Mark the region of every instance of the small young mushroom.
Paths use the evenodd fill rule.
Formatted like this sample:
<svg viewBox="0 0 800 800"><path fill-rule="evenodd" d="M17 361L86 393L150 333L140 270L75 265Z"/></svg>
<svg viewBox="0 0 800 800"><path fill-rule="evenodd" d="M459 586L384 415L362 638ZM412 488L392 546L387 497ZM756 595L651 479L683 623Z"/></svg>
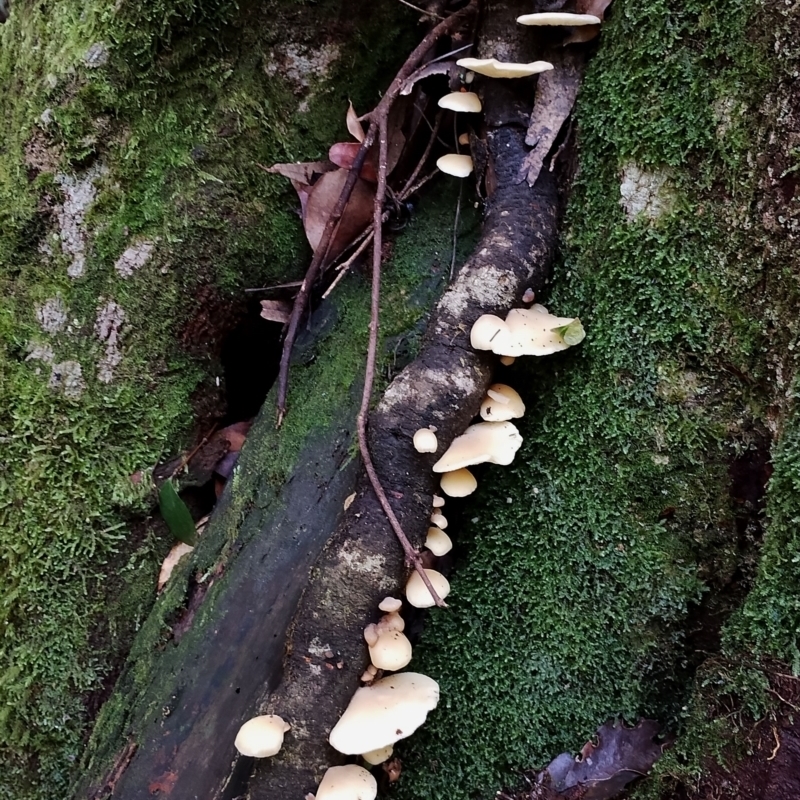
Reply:
<svg viewBox="0 0 800 800"><path fill-rule="evenodd" d="M601 24L601 19L596 16L588 14L580 14L561 12L542 12L523 15L517 18L517 23L528 26L574 26L597 25Z"/></svg>
<svg viewBox="0 0 800 800"><path fill-rule="evenodd" d="M458 143L465 146L470 144L470 137L468 133L461 133L458 138Z"/></svg>
<svg viewBox="0 0 800 800"><path fill-rule="evenodd" d="M398 612L402 606L402 600L388 596L386 596L378 606L379 610L389 613L394 613Z"/></svg>
<svg viewBox="0 0 800 800"><path fill-rule="evenodd" d="M437 168L442 172L460 178L464 178L470 175L474 168L473 160L469 155L455 154L448 154L439 158L436 163Z"/></svg>
<svg viewBox="0 0 800 800"><path fill-rule="evenodd" d="M374 776L366 769L358 765L351 764L342 766L336 766L328 768L323 777L316 794L316 800L375 800L377 793L377 782Z"/></svg>
<svg viewBox="0 0 800 800"><path fill-rule="evenodd" d="M421 428L414 433L413 440L414 448L420 453L435 453L438 446L437 438L434 432L428 428Z"/></svg>
<svg viewBox="0 0 800 800"><path fill-rule="evenodd" d="M377 765L382 763L392 756L393 752L393 745L387 745L387 746L362 754L362 758L368 763L372 765Z"/></svg>
<svg viewBox="0 0 800 800"><path fill-rule="evenodd" d="M433 553L436 557L442 556L451 551L453 546L452 541L446 533L437 527L429 527L425 543L425 547Z"/></svg>
<svg viewBox="0 0 800 800"><path fill-rule="evenodd" d="M275 715L260 715L249 720L240 727L234 742L236 749L243 755L258 758L263 758L276 755L281 749L285 732L292 727L279 716Z"/></svg>
<svg viewBox="0 0 800 800"><path fill-rule="evenodd" d="M543 61L538 61L525 64L517 63L501 62L493 58L487 59L463 58L456 61L457 65L489 77L498 78L518 78L525 77L553 69L553 64Z"/></svg>
<svg viewBox="0 0 800 800"><path fill-rule="evenodd" d="M447 519L443 515L439 513L433 513L430 518L431 523L441 529L445 529L447 527L448 523Z"/></svg>
<svg viewBox="0 0 800 800"><path fill-rule="evenodd" d="M388 671L397 671L408 665L412 656L412 646L405 634L397 630L381 631L376 641L368 647L371 661L376 668Z"/></svg>
<svg viewBox="0 0 800 800"><path fill-rule="evenodd" d="M359 755L390 745L410 735L423 724L429 711L435 708L439 699L439 687L436 681L420 673L406 672L382 678L371 685L357 689L347 708L329 735L329 742L336 750L346 755Z"/></svg>
<svg viewBox="0 0 800 800"><path fill-rule="evenodd" d="M479 96L473 92L453 92L440 98L438 102L439 107L457 112L474 113L479 112L483 109Z"/></svg>
<svg viewBox="0 0 800 800"><path fill-rule="evenodd" d="M477 488L477 481L472 472L465 468L461 468L443 474L440 484L442 491L450 497L464 497L473 493Z"/></svg>
<svg viewBox="0 0 800 800"><path fill-rule="evenodd" d="M486 462L503 465L511 464L522 442L522 438L514 424L508 421L502 422L482 422L469 426L465 433L455 439L441 458L433 467L433 471L437 473L451 472L468 466Z"/></svg>
<svg viewBox="0 0 800 800"><path fill-rule="evenodd" d="M411 573L405 588L408 603L417 608L429 608L435 605L434 599L418 573L415 571ZM446 578L436 570L426 569L424 571L440 599L444 600L450 592L450 585Z"/></svg>
<svg viewBox="0 0 800 800"><path fill-rule="evenodd" d="M432 505L434 509L438 509L442 508L445 504L445 499L438 495L433 495Z"/></svg>
<svg viewBox="0 0 800 800"><path fill-rule="evenodd" d="M479 416L488 421L504 421L522 417L525 412L525 406L519 394L511 387L504 384L497 383L490 386L487 392L487 396L482 403Z"/></svg>
<svg viewBox="0 0 800 800"><path fill-rule="evenodd" d="M505 366L511 366L516 361L515 357L511 356L500 356L500 362Z"/></svg>

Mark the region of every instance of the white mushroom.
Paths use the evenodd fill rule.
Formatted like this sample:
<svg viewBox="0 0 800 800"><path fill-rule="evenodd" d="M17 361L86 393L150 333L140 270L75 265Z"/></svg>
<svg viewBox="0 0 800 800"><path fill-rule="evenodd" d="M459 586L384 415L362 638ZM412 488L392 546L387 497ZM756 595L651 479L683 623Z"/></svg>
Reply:
<svg viewBox="0 0 800 800"><path fill-rule="evenodd" d="M490 386L487 392L487 396L482 403L479 416L488 421L504 421L522 417L525 412L525 406L519 394L511 387L504 384L497 383Z"/></svg>
<svg viewBox="0 0 800 800"><path fill-rule="evenodd" d="M387 596L381 602L378 606L379 610L389 613L398 612L402 606L402 602L399 598L395 598Z"/></svg>
<svg viewBox="0 0 800 800"><path fill-rule="evenodd" d="M414 570L409 578L405 588L406 597L410 605L419 608L429 608L435 605L434 599L418 573ZM450 586L448 580L436 570L426 569L424 571L440 599L444 600L450 592Z"/></svg>
<svg viewBox="0 0 800 800"><path fill-rule="evenodd" d="M446 528L448 524L446 517L439 513L435 513L431 515L430 520L432 524L442 529Z"/></svg>
<svg viewBox="0 0 800 800"><path fill-rule="evenodd" d="M433 495L432 505L434 509L442 508L445 504L445 499L442 497L437 495Z"/></svg>
<svg viewBox="0 0 800 800"><path fill-rule="evenodd" d="M453 546L452 541L446 533L437 527L429 527L425 543L425 547L429 550L436 556L442 556L451 551Z"/></svg>
<svg viewBox="0 0 800 800"><path fill-rule="evenodd" d="M463 58L456 61L457 65L489 77L500 78L519 78L528 76L553 69L553 64L543 61L538 61L525 64L517 63L501 62L493 58L487 59Z"/></svg>
<svg viewBox="0 0 800 800"><path fill-rule="evenodd" d="M601 23L601 19L596 16L588 14L578 14L562 12L541 12L523 15L518 17L516 21L520 24L530 26L576 26L597 25Z"/></svg>
<svg viewBox="0 0 800 800"><path fill-rule="evenodd" d="M387 745L387 746L362 754L362 758L368 763L372 765L377 765L382 763L392 756L393 752L393 745Z"/></svg>
<svg viewBox="0 0 800 800"><path fill-rule="evenodd" d="M400 739L410 736L425 720L429 711L435 708L439 699L439 686L434 680L424 675L408 672L386 677L356 691L344 713L329 735L329 742L338 751L347 755L356 755L370 752L394 743Z"/></svg>
<svg viewBox="0 0 800 800"><path fill-rule="evenodd" d="M414 448L420 453L435 453L438 445L437 438L434 432L427 428L421 428L414 433L413 441Z"/></svg>
<svg viewBox="0 0 800 800"><path fill-rule="evenodd" d="M375 800L377 793L377 782L374 776L366 769L357 765L351 764L347 765L330 767L325 773L316 794L316 800Z"/></svg>
<svg viewBox="0 0 800 800"><path fill-rule="evenodd" d="M510 464L522 443L522 438L514 424L508 421L502 422L482 422L469 426L465 433L455 439L442 457L433 467L433 471L437 473L451 472L468 466L486 462L503 465Z"/></svg>
<svg viewBox="0 0 800 800"><path fill-rule="evenodd" d="M250 719L241 726L234 741L234 746L243 755L258 758L274 756L280 751L283 743L284 733L290 730L290 725L277 715L262 715Z"/></svg>
<svg viewBox="0 0 800 800"><path fill-rule="evenodd" d="M475 113L482 111L482 106L479 96L473 92L453 92L440 98L438 102L439 107L458 112Z"/></svg>
<svg viewBox="0 0 800 800"><path fill-rule="evenodd" d="M466 177L472 173L474 167L472 158L468 155L456 154L448 154L439 158L436 163L437 168L442 172L457 177L462 178Z"/></svg>
<svg viewBox="0 0 800 800"><path fill-rule="evenodd" d="M487 314L480 317L476 320L471 329L470 338L471 345L476 349L483 350L493 350L495 342L499 340L503 340L508 335L509 331L505 321L494 315Z"/></svg>
<svg viewBox="0 0 800 800"><path fill-rule="evenodd" d="M477 481L473 474L466 468L461 468L444 474L441 479L440 485L443 492L451 497L464 497L473 493L477 488Z"/></svg>
<svg viewBox="0 0 800 800"><path fill-rule="evenodd" d="M377 640L368 647L371 661L376 668L389 671L397 671L408 665L412 656L412 646L405 634L396 630L379 632Z"/></svg>

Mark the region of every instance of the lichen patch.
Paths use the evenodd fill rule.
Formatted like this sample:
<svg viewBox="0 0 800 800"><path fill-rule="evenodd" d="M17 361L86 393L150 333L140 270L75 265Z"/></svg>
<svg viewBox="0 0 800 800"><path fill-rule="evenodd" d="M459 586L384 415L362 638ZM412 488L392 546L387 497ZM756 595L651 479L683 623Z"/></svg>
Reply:
<svg viewBox="0 0 800 800"><path fill-rule="evenodd" d="M630 162L623 165L620 187L620 203L630 223L642 214L650 220L655 221L671 211L674 204L674 198L666 173L650 172L644 170L634 163Z"/></svg>
<svg viewBox="0 0 800 800"><path fill-rule="evenodd" d="M69 360L53 364L48 384L51 389L62 392L68 399L78 399L81 395L85 387L85 382L82 376L82 369L79 362L72 360Z"/></svg>
<svg viewBox="0 0 800 800"><path fill-rule="evenodd" d="M67 271L68 275L73 279L81 277L85 271L88 236L85 224L86 214L96 199L97 191L94 183L107 170L103 165L97 165L89 169L81 177L61 173L56 175L55 182L61 187L64 194L64 203L55 210L60 228L59 235L63 252L72 259Z"/></svg>
<svg viewBox="0 0 800 800"><path fill-rule="evenodd" d="M151 240L143 240L129 246L117 260L114 265L117 272L122 278L128 278L136 271L145 265L150 259L153 253L155 246L155 242Z"/></svg>
<svg viewBox="0 0 800 800"><path fill-rule="evenodd" d="M99 340L105 344L105 352L98 367L98 380L103 383L110 383L113 378L114 371L121 361L122 355L120 344L121 340L121 329L126 317L124 310L114 300L109 300L99 308L94 330Z"/></svg>
<svg viewBox="0 0 800 800"><path fill-rule="evenodd" d="M47 300L42 304L36 307L36 316L44 332L53 335L61 331L67 323L68 317L68 310L62 298L57 296Z"/></svg>
<svg viewBox="0 0 800 800"><path fill-rule="evenodd" d="M311 81L317 82L325 79L333 64L338 60L340 53L339 46L332 44L325 44L319 47L306 46L296 43L290 43L283 45L279 45L271 51L269 59L265 65L265 73L271 77L279 75L289 81L298 93L306 93L311 87Z"/></svg>

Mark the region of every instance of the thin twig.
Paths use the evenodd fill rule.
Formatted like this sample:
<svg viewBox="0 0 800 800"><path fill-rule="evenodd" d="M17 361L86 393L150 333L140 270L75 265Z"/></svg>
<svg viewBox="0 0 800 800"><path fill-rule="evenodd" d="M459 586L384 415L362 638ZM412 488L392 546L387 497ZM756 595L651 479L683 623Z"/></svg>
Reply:
<svg viewBox="0 0 800 800"><path fill-rule="evenodd" d="M352 193L377 131L377 124L372 122L355 158L341 193L327 221L320 241L295 299L282 351L278 381L277 404L277 427L281 425L286 412L286 399L288 387L288 376L291 354L300 321L307 305L311 290L316 280L331 244L334 233Z"/></svg>
<svg viewBox="0 0 800 800"><path fill-rule="evenodd" d="M374 202L373 225L373 260L371 298L371 315L364 385L361 404L357 419L357 429L359 448L370 483L387 518L404 551L407 562L413 565L438 607L447 607L436 592L423 568L419 555L409 541L389 502L374 466L369 450L366 430L375 372L379 329L383 202L386 194L386 169L388 136L386 118L378 120L379 158L378 185Z"/></svg>
<svg viewBox="0 0 800 800"><path fill-rule="evenodd" d="M434 144L437 138L443 116L443 112L439 111L435 118L434 124L431 130L431 135L421 158L411 175L406 182L400 194L401 200L405 200L410 193L409 189L413 184L427 161ZM427 123L427 119L423 114L423 118Z"/></svg>
<svg viewBox="0 0 800 800"><path fill-rule="evenodd" d="M168 480L174 478L179 473L186 468L191 460L203 446L207 443L218 427L218 423L215 423L206 435L201 440L181 461L175 468L169 476Z"/></svg>
<svg viewBox="0 0 800 800"><path fill-rule="evenodd" d="M243 290L247 293L257 292L300 287L302 285L302 281L294 281L270 286L252 288L247 288Z"/></svg>
<svg viewBox="0 0 800 800"><path fill-rule="evenodd" d="M438 14L426 10L411 3L406 0L399 0L402 4L424 15L439 19L445 19Z"/></svg>

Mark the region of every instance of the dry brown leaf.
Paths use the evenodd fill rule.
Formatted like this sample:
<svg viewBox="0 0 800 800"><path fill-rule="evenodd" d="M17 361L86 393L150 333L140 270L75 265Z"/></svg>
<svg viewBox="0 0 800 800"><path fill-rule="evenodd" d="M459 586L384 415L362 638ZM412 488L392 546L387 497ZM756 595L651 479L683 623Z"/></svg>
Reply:
<svg viewBox="0 0 800 800"><path fill-rule="evenodd" d="M269 321L277 322L285 324L289 321L291 314L291 304L285 301L279 300L262 300L261 303L262 308L260 314L261 317Z"/></svg>
<svg viewBox="0 0 800 800"><path fill-rule="evenodd" d="M338 169L322 176L312 188L306 209L304 221L305 230L308 241L314 251L318 248L328 219L340 196L348 176L349 172L343 169ZM351 241L366 228L372 218L373 210L374 187L362 179L358 179L341 218L339 225L328 250L327 260L331 260L338 256Z"/></svg>
<svg viewBox="0 0 800 800"><path fill-rule="evenodd" d="M171 549L162 564L158 578L157 587L157 592L161 591L168 581L174 569L182 558L193 550L193 547L180 541Z"/></svg>
<svg viewBox="0 0 800 800"><path fill-rule="evenodd" d="M361 144L348 142L346 143L337 143L331 146L328 156L331 162L343 169L350 170L361 148ZM360 177L372 183L377 183L377 176L376 159L372 157L376 151L372 148L363 165L360 173Z"/></svg>
<svg viewBox="0 0 800 800"><path fill-rule="evenodd" d="M311 185L319 175L329 172L336 167L327 161L317 161L315 162L287 163L279 163L265 169L267 172L284 176L295 182L306 185Z"/></svg>
<svg viewBox="0 0 800 800"><path fill-rule="evenodd" d="M604 17L604 12L610 4L612 0L577 0L576 5L576 13L581 14L589 14L598 17L602 20Z"/></svg>
<svg viewBox="0 0 800 800"><path fill-rule="evenodd" d="M601 26L595 25L582 26L575 27L567 38L563 42L564 45L575 43L584 43L590 41L599 35ZM602 21L606 9L610 4L611 0L579 0L576 4L576 13L583 14L590 14L599 17Z"/></svg>
<svg viewBox="0 0 800 800"><path fill-rule="evenodd" d="M356 493L354 492L345 499L343 507L346 512L352 504L356 497Z"/></svg>
<svg viewBox="0 0 800 800"><path fill-rule="evenodd" d="M248 433L252 425L252 421L247 420L234 423L220 430L217 435L226 440L229 444L228 452L239 452L245 441Z"/></svg>
<svg viewBox="0 0 800 800"><path fill-rule="evenodd" d="M348 131L359 143L363 142L365 138L365 133L352 104L350 100L346 118L346 123Z"/></svg>

